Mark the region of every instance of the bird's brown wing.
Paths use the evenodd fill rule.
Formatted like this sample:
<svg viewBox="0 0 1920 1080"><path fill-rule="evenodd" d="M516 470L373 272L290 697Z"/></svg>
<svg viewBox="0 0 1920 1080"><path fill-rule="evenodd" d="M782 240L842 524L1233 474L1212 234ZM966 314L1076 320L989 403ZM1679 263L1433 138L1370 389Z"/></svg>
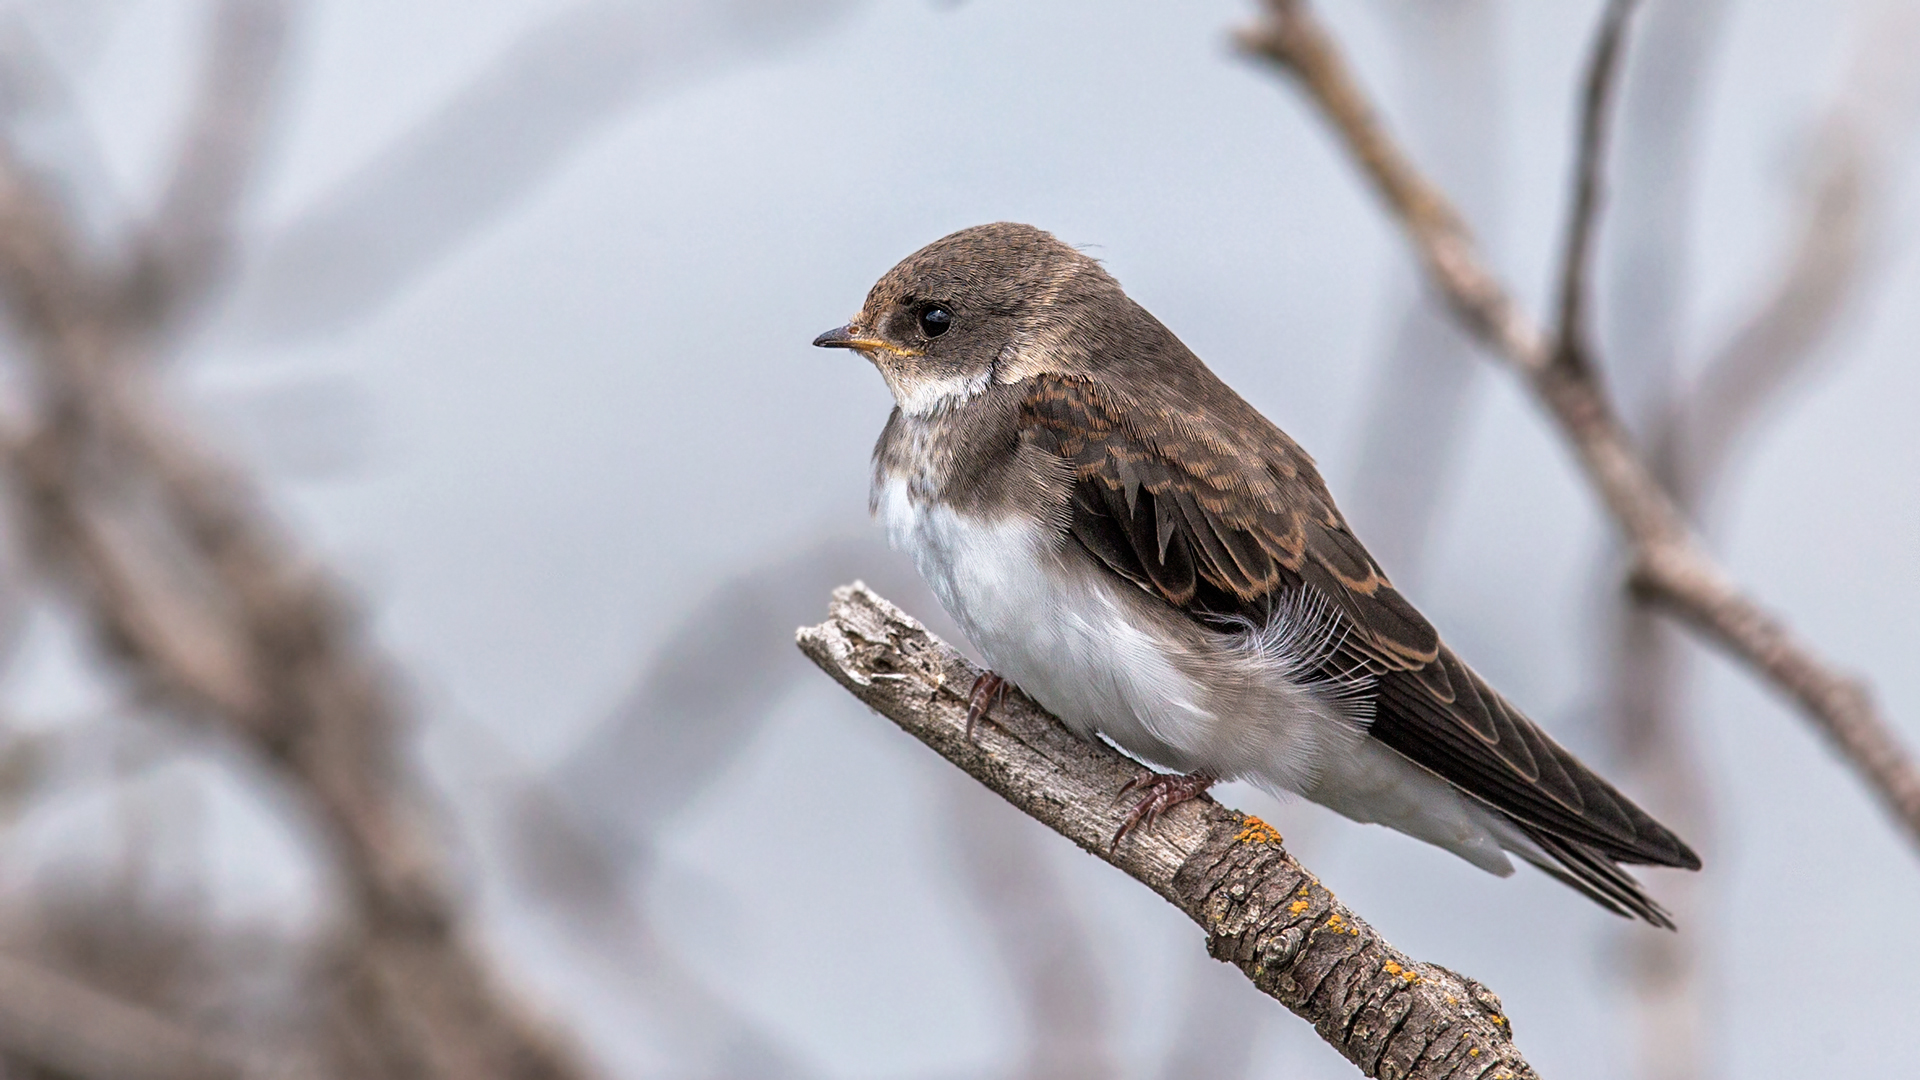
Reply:
<svg viewBox="0 0 1920 1080"><path fill-rule="evenodd" d="M1087 377L1048 375L1035 377L1021 412L1022 435L1072 464L1070 535L1108 568L1203 622L1235 617L1264 625L1288 591L1305 586L1324 597L1343 622L1339 648L1323 662L1330 678L1369 673L1378 689L1370 735L1534 831L1586 846L1614 861L1697 867L1698 860L1685 844L1552 740L1451 653L1431 625L1398 593L1346 525L1306 453L1201 367L1211 411L1203 416L1176 403L1194 396L1149 390L1129 397Z"/></svg>

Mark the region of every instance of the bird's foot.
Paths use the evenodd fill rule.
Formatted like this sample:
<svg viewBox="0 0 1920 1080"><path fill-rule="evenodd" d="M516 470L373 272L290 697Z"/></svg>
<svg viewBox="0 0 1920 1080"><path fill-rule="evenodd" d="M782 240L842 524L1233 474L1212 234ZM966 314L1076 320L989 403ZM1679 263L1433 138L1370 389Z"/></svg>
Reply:
<svg viewBox="0 0 1920 1080"><path fill-rule="evenodd" d="M1158 773L1150 770L1121 788L1119 798L1138 791L1144 793L1113 837L1109 850L1115 849L1128 834L1142 826L1151 827L1158 818L1173 807L1202 796L1218 779L1201 772L1183 775Z"/></svg>
<svg viewBox="0 0 1920 1080"><path fill-rule="evenodd" d="M977 722L990 716L993 710L1003 703L1012 689L1012 685L992 671L985 671L976 678L970 693L965 723L965 735L970 740Z"/></svg>

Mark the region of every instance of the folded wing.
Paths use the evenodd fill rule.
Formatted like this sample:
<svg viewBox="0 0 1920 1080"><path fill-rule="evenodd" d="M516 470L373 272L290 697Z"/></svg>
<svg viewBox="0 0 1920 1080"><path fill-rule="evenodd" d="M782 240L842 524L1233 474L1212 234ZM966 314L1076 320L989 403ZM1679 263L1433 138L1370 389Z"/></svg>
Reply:
<svg viewBox="0 0 1920 1080"><path fill-rule="evenodd" d="M1325 661L1328 676L1365 672L1374 676L1379 696L1369 735L1509 817L1560 865L1548 868L1611 907L1646 915L1637 886L1612 863L1638 863L1697 868L1700 860L1684 843L1546 735L1447 649L1432 626L1396 591L1341 518L1312 462L1285 434L1216 382L1231 402L1222 415L1196 415L1173 404L1193 393L1121 397L1087 376L1037 376L1022 410L1022 435L1070 462L1074 472L1068 528L1073 538L1108 568L1199 620L1244 619L1263 624L1289 589L1310 588L1324 597L1344 622L1339 648Z"/></svg>

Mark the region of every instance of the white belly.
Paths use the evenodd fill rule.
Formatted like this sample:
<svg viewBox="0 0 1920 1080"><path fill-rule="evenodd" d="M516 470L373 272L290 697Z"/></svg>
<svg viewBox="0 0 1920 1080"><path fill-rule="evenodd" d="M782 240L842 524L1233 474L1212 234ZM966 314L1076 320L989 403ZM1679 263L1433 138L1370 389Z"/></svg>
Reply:
<svg viewBox="0 0 1920 1080"><path fill-rule="evenodd" d="M1169 660L1164 642L1126 620L1112 590L1065 573L1058 533L1018 516L989 521L964 516L945 506L917 504L908 498L904 483L894 482L884 487L876 504L893 545L911 555L924 579L990 666L1087 738L1100 731L1131 752L1182 771L1202 767L1204 730L1215 720L1200 702L1199 688Z"/></svg>
<svg viewBox="0 0 1920 1080"><path fill-rule="evenodd" d="M1311 632L1287 640L1200 630L1134 586L1083 564L1071 567L1067 537L1025 517L977 518L909 497L907 484L896 479L876 486L874 506L893 546L910 554L923 578L992 668L1086 738L1101 733L1128 752L1166 768L1254 782L1270 791L1298 793L1358 821L1377 822L1442 846L1495 873L1512 872L1490 831L1493 821L1450 786L1364 734L1365 717L1322 685L1303 680L1301 656L1286 653L1292 642L1325 637Z"/></svg>

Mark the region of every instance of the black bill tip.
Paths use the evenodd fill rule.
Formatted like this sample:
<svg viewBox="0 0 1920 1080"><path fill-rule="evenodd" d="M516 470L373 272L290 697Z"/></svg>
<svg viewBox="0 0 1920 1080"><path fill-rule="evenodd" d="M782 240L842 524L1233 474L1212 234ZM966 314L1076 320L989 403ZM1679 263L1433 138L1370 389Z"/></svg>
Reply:
<svg viewBox="0 0 1920 1080"><path fill-rule="evenodd" d="M836 328L820 334L813 340L812 344L817 347L830 348L854 348L859 346L859 338L853 333L850 325Z"/></svg>

